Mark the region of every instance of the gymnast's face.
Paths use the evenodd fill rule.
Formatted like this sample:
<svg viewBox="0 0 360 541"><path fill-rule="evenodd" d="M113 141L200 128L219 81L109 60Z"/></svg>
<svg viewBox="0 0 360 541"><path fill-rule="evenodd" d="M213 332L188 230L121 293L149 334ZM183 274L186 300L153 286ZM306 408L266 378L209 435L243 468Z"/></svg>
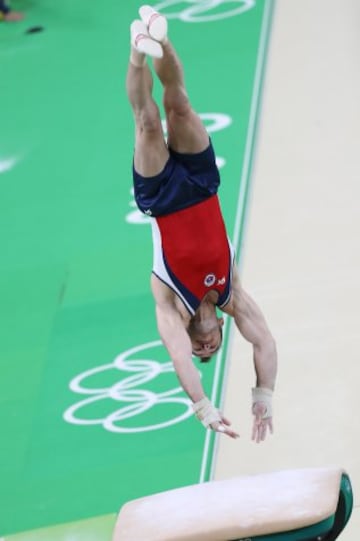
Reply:
<svg viewBox="0 0 360 541"><path fill-rule="evenodd" d="M216 325L212 328L205 331L197 330L193 330L190 335L192 346L192 351L194 355L202 359L206 359L210 357L220 349L222 342L222 332L223 318L218 318Z"/></svg>

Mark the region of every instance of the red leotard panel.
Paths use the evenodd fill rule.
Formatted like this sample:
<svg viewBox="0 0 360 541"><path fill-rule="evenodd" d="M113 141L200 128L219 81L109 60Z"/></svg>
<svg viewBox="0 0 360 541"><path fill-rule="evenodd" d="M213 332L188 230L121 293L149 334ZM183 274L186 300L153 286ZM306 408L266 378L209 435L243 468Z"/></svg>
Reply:
<svg viewBox="0 0 360 541"><path fill-rule="evenodd" d="M195 311L204 296L211 290L216 290L219 294L219 305L226 303L230 288L231 277L232 251L227 235L217 195L214 195L199 203L167 215L154 218L158 227L158 233L154 235L154 273L177 292L184 301L191 312ZM162 257L160 258L159 249Z"/></svg>

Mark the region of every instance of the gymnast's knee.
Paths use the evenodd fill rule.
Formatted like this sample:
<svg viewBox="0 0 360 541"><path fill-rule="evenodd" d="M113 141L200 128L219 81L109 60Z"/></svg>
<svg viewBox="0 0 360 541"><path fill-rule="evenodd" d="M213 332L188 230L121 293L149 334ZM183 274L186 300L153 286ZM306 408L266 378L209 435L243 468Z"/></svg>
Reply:
<svg viewBox="0 0 360 541"><path fill-rule="evenodd" d="M192 110L190 102L187 94L185 88L177 86L175 87L169 87L164 90L163 103L167 116L171 115L175 115L179 117L185 117L190 114Z"/></svg>
<svg viewBox="0 0 360 541"><path fill-rule="evenodd" d="M145 132L150 134L148 135L153 135L156 133L162 133L162 129L160 115L159 110L155 102L151 101L144 106L134 110L137 132Z"/></svg>

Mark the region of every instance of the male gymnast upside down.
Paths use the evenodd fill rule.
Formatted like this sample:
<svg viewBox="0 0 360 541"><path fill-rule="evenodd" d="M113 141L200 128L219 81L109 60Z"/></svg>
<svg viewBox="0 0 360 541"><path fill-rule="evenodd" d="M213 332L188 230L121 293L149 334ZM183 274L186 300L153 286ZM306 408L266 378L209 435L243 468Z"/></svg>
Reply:
<svg viewBox="0 0 360 541"><path fill-rule="evenodd" d="M256 383L252 391L252 411L254 418L252 437L257 443L264 440L268 431L272 432L272 398L277 372L277 359L276 344L260 309L242 287L234 258L234 251L228 239L217 194L220 178L211 141L199 117L192 108L186 91L182 65L167 35L167 19L149 6L142 6L139 10L140 18L131 23L131 50L127 78L127 92L135 117L135 147L133 167L134 190L136 202L141 211L151 217L154 249L154 260L151 285L156 307L157 324L162 341L168 351L181 385L192 401L195 413L205 426L234 438L239 436L230 426L230 422L214 407L206 396L193 360L193 354L205 362L221 347L223 318L218 317L217 309L231 316L242 336L252 344ZM165 141L158 107L152 96L152 75L147 63L147 56L152 58L154 69L163 87L163 101L166 117L168 137Z"/></svg>

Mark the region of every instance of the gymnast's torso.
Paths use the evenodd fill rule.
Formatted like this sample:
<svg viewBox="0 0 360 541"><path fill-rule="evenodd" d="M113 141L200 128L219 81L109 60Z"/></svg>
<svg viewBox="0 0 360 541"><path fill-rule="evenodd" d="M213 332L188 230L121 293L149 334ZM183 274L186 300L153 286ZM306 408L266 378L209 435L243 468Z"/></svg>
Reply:
<svg viewBox="0 0 360 541"><path fill-rule="evenodd" d="M228 303L231 294L232 266L234 256L233 249L227 235L217 195L213 195L201 202L181 210L163 216L159 216L151 219L152 227L154 256L153 261L153 274L163 283L171 289L182 302L190 315L194 315L203 298L214 290L217 294L217 307L222 308Z"/></svg>

